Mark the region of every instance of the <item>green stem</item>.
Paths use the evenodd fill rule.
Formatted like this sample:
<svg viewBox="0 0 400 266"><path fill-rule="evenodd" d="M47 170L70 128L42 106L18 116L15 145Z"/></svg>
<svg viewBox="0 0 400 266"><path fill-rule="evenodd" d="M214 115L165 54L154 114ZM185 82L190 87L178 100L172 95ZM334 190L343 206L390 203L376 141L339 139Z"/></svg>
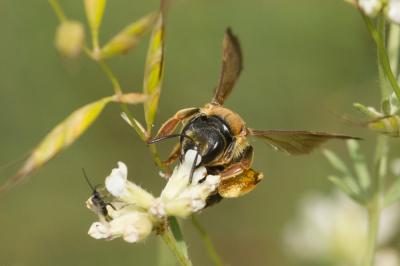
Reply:
<svg viewBox="0 0 400 266"><path fill-rule="evenodd" d="M362 265L369 266L373 266L374 264L375 251L379 225L380 215L380 211L379 200L377 196L373 201L371 205L368 209L368 233L367 248L365 256L365 261Z"/></svg>
<svg viewBox="0 0 400 266"><path fill-rule="evenodd" d="M192 224L194 225L202 239L203 243L207 250L208 254L210 258L216 266L223 266L223 264L222 260L218 254L212 242L212 241L204 227L201 224L195 215L192 215Z"/></svg>
<svg viewBox="0 0 400 266"><path fill-rule="evenodd" d="M367 206L368 216L368 237L364 265L369 266L373 266L374 264L375 253L380 219L380 215L382 210L382 200L384 191L385 179L387 172L387 165L389 149L388 142L388 137L382 135L378 135L377 140L375 155L374 177L372 181L370 201ZM395 75L397 75L397 66L399 43L399 33L398 28L392 27L390 29L388 44L389 42L390 60L385 48L385 27L386 25L384 15L382 14L378 17L377 28L374 27L370 19L363 14L363 17L371 34L377 45L378 55L378 67L380 80L381 94L381 103L391 95L391 90L387 83L387 79L398 98L399 96L399 87Z"/></svg>
<svg viewBox="0 0 400 266"><path fill-rule="evenodd" d="M397 80L391 69L390 62L388 56L386 52L383 36L384 36L384 31L379 32L375 27L372 22L370 18L366 16L363 12L360 12L368 29L371 36L375 42L377 47L378 53L378 58L380 66L382 70L389 82L393 90L398 98L400 99L400 88L397 82ZM381 87L383 95L383 99L385 99L390 95L390 91L386 88L387 86ZM381 16L380 23L381 23L380 27L384 27L384 19L382 14Z"/></svg>
<svg viewBox="0 0 400 266"><path fill-rule="evenodd" d="M58 1L56 0L49 0L49 2L60 22L63 22L67 20L67 19Z"/></svg>
<svg viewBox="0 0 400 266"><path fill-rule="evenodd" d="M98 60L97 62L103 71L107 76L112 84L115 94L122 94L122 90L119 82L116 76L108 65L102 60Z"/></svg>
<svg viewBox="0 0 400 266"><path fill-rule="evenodd" d="M390 61L390 65L393 71L395 77L396 75L397 77L398 70L399 56L400 36L400 26L392 23L390 26L388 44L388 54Z"/></svg>
<svg viewBox="0 0 400 266"><path fill-rule="evenodd" d="M180 265L185 266L191 266L192 264L187 255L185 255L181 248L180 248L178 243L175 238L170 228L171 227L167 227L161 234L161 236L166 244L175 255Z"/></svg>

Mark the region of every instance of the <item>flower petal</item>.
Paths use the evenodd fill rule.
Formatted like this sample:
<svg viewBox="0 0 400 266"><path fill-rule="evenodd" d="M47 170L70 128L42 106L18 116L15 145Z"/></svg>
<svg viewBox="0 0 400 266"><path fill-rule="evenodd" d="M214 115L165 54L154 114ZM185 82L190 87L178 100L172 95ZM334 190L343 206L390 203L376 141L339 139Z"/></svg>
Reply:
<svg viewBox="0 0 400 266"><path fill-rule="evenodd" d="M192 171L193 163L196 157L197 152L193 150L188 150L185 155L183 160L181 164L176 167L175 168L164 189L161 194L161 198L169 200L176 198L188 185L191 172ZM204 168L200 167L194 171L193 175L197 177L204 173ZM201 163L201 156L197 156L197 163Z"/></svg>
<svg viewBox="0 0 400 266"><path fill-rule="evenodd" d="M387 7L387 15L390 20L395 23L400 24L400 1L396 0L390 0Z"/></svg>
<svg viewBox="0 0 400 266"><path fill-rule="evenodd" d="M382 1L380 0L359 0L359 5L360 7L366 15L371 16L375 16L378 14L382 7Z"/></svg>
<svg viewBox="0 0 400 266"><path fill-rule="evenodd" d="M92 224L88 232L88 234L92 237L96 239L101 239L108 238L111 236L110 231L110 225L106 223L96 222Z"/></svg>
<svg viewBox="0 0 400 266"><path fill-rule="evenodd" d="M107 177L106 178L105 182L106 188L113 196L118 197L122 196L126 191L127 179L127 169L126 165L122 162L118 162L118 168L114 168L109 176Z"/></svg>

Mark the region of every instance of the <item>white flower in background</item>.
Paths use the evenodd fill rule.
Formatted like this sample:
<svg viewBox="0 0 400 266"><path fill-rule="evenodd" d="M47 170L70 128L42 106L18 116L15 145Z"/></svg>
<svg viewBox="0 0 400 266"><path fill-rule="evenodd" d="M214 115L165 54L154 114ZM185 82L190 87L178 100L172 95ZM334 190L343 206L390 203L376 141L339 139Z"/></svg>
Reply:
<svg viewBox="0 0 400 266"><path fill-rule="evenodd" d="M386 12L387 17L394 23L400 24L400 1L398 0L389 0L387 7Z"/></svg>
<svg viewBox="0 0 400 266"><path fill-rule="evenodd" d="M396 250L388 248L384 248L386 249L379 250L377 251L375 259L375 265L378 266L400 266L400 259L399 254Z"/></svg>
<svg viewBox="0 0 400 266"><path fill-rule="evenodd" d="M298 217L286 226L284 234L284 242L286 250L297 258L310 262L332 260L337 264L333 265L348 266L359 265L361 259L364 253L367 233L367 215L364 209L345 196L342 192L337 191L332 196L326 196L319 194L310 194L305 197L300 206ZM399 206L394 205L383 212L379 228L378 245L382 245L388 242L396 232L398 228L400 218L399 211ZM377 264L383 266L387 264Z"/></svg>
<svg viewBox="0 0 400 266"><path fill-rule="evenodd" d="M208 175L205 167L197 167L193 172L192 182L190 184L190 177L195 159L197 158L196 166L200 163L201 157L193 150L189 150L185 155L183 162L175 168L160 196L157 198L136 184L127 179L128 171L126 166L123 162L118 162L118 168L114 168L109 176L105 179L105 186L108 192L114 197L112 201L107 203L106 207L108 219L104 218L104 213L99 212L99 207L94 205L91 197L87 202L87 207L99 214L99 222L93 223L88 232L91 237L98 239L113 239L121 236L126 242L137 242L147 237L155 227L162 225L168 216L175 216L184 218L203 209L206 205L206 199L216 190L220 180L220 176Z"/></svg>
<svg viewBox="0 0 400 266"><path fill-rule="evenodd" d="M359 0L358 4L365 14L369 16L375 16L381 11L383 4L382 5L382 0Z"/></svg>

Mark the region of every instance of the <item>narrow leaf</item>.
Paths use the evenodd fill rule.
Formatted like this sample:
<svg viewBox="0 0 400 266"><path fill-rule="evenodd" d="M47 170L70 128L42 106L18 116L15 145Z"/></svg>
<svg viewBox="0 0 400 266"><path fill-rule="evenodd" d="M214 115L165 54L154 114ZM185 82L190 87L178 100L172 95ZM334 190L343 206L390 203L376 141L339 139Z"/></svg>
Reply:
<svg viewBox="0 0 400 266"><path fill-rule="evenodd" d="M179 248L181 253L188 257L188 249L178 222L177 218L175 217L169 217L169 222L172 234L177 242L178 248Z"/></svg>
<svg viewBox="0 0 400 266"><path fill-rule="evenodd" d="M371 182L371 178L368 169L364 156L359 152L359 145L356 141L352 140L347 141L349 153L354 163L354 168L359 180L359 182L361 186L364 190L368 190Z"/></svg>
<svg viewBox="0 0 400 266"><path fill-rule="evenodd" d="M80 137L85 132L88 127L92 125L106 105L110 102L125 102L123 103L141 102L145 100L142 94L127 94L129 95L109 96L84 106L71 113L67 118L51 130L33 151L16 175L10 178L4 185L0 187L0 191L7 190L25 179L29 175L41 167L51 159L68 147Z"/></svg>
<svg viewBox="0 0 400 266"><path fill-rule="evenodd" d="M150 133L155 117L158 106L162 83L163 76L164 60L164 32L163 17L161 12L160 12L153 30L146 61L144 80L143 89L145 94L149 96L148 100L144 103L145 121L146 119L147 129L148 133Z"/></svg>
<svg viewBox="0 0 400 266"><path fill-rule="evenodd" d="M84 0L86 16L92 33L93 44L95 49L98 49L98 31L100 27L104 13L105 8L106 4L106 0Z"/></svg>
<svg viewBox="0 0 400 266"><path fill-rule="evenodd" d="M343 174L348 175L351 173L343 161L333 152L329 150L325 149L324 148L323 153L326 158L334 168Z"/></svg>
<svg viewBox="0 0 400 266"><path fill-rule="evenodd" d="M352 105L362 113L370 118L379 118L383 116L383 114L377 111L375 108L371 107L364 106L364 105L359 103L355 103Z"/></svg>
<svg viewBox="0 0 400 266"><path fill-rule="evenodd" d="M127 53L131 49L136 46L138 42L143 36L153 25L157 17L156 13L151 13L132 23L126 27L109 41L101 50L99 55L102 59L114 56L120 54Z"/></svg>
<svg viewBox="0 0 400 266"><path fill-rule="evenodd" d="M366 201L365 200L362 195L358 195L360 194L356 191L354 189L353 185L349 184L348 181L353 181L350 177L344 178L340 178L336 176L329 176L328 179L330 181L334 184L341 190L351 198L357 202L361 204L362 204Z"/></svg>

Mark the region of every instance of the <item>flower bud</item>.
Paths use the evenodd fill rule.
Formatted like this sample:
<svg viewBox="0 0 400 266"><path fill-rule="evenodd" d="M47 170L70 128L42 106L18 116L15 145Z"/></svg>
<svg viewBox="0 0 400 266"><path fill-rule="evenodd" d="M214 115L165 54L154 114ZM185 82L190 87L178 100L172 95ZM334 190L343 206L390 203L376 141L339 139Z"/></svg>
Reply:
<svg viewBox="0 0 400 266"><path fill-rule="evenodd" d="M60 54L66 57L70 58L74 58L78 56L82 50L85 36L83 25L79 22L73 21L64 21L58 26L55 39L55 45Z"/></svg>
<svg viewBox="0 0 400 266"><path fill-rule="evenodd" d="M97 32L100 26L104 12L105 7L106 3L106 0L84 0L85 10L87 19L92 32L95 31Z"/></svg>
<svg viewBox="0 0 400 266"><path fill-rule="evenodd" d="M157 17L155 13L152 13L145 16L139 20L132 23L126 27L107 43L101 50L99 54L100 58L107 58L119 54L127 53L131 49L136 46L137 43L140 39L146 32L146 31L152 27Z"/></svg>

